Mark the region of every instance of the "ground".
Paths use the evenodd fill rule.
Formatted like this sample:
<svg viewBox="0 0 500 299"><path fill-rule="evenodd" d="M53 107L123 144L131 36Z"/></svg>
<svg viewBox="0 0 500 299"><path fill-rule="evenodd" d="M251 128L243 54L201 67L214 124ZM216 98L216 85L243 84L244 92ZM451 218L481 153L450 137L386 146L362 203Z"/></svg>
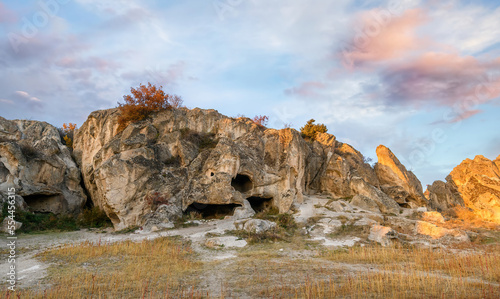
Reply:
<svg viewBox="0 0 500 299"><path fill-rule="evenodd" d="M99 296L105 298L124 297L163 298L167 297L212 298L316 298L342 297L356 298L375 297L439 297L454 298L469 297L500 298L500 247L498 243L498 231L490 229L483 232L488 237L479 242L446 239L438 240L425 236L411 240L401 231L401 237L385 248L367 240L370 226L376 223L386 223L385 217L349 206L347 201L335 201L325 196L311 196L294 213L296 228L282 231L283 239L263 240L248 244L237 231L233 219L190 221L192 226L155 232L138 231L118 234L109 229L20 235L17 244L18 285L20 298L77 298L85 293L91 298L99 289ZM0 273L8 273L7 252L2 250ZM112 289L105 282L93 282L100 275L105 280L116 281ZM409 219L416 216L406 210L401 218ZM122 287L117 285L130 283L138 286ZM126 271L122 278L115 271ZM5 290L2 295L9 295Z"/></svg>

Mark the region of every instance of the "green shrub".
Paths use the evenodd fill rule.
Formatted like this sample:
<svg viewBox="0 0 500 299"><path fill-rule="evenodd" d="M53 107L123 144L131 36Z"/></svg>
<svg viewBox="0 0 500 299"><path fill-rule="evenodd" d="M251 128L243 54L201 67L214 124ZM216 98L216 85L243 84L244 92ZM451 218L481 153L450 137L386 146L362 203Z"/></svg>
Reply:
<svg viewBox="0 0 500 299"><path fill-rule="evenodd" d="M310 119L304 127L300 128L301 133L303 138L313 140L315 139L318 133L325 133L328 131L327 127L323 124L314 124L315 120L314 119Z"/></svg>

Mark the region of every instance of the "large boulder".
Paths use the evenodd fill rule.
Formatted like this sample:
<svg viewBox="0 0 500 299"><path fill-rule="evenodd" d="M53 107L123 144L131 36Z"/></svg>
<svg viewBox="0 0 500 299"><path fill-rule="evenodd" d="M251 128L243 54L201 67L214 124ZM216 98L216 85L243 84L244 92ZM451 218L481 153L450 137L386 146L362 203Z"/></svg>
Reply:
<svg viewBox="0 0 500 299"><path fill-rule="evenodd" d="M379 210L383 213L390 214L399 215L400 211L400 208L397 202L386 194L377 188L369 184L359 177L355 177L351 179L351 187L354 194L358 194L366 197L370 199L378 205Z"/></svg>
<svg viewBox="0 0 500 299"><path fill-rule="evenodd" d="M14 188L16 199L20 207L27 206L32 212L49 212L57 214L64 213L78 213L83 207L87 198L81 186L80 172L67 147L61 143L61 139L58 130L53 126L45 122L22 120L16 120L10 121L0 117L0 189L1 197L5 199L9 189Z"/></svg>
<svg viewBox="0 0 500 299"><path fill-rule="evenodd" d="M458 206L465 206L464 202L455 184L449 175L446 183L442 181L434 181L433 184L428 186L427 191L429 199L429 206L434 209L440 212L445 211L451 208Z"/></svg>
<svg viewBox="0 0 500 299"><path fill-rule="evenodd" d="M254 206L268 201L282 212L288 211L293 203L302 203L306 169L306 159L311 153L310 145L293 129L276 130L263 128L247 118L234 119L221 115L216 110L188 109L183 108L159 112L147 120L130 124L122 132L118 131L118 117L120 112L116 109L93 112L75 135L75 156L81 168L85 184L95 204L105 211L117 229L135 225L144 225L147 214L154 213L156 208L147 198L151 194L161 198L161 203L177 205L180 211L196 211L203 214L216 209L227 207L224 211L234 211L234 207L245 206L245 199L249 199Z"/></svg>
<svg viewBox="0 0 500 299"><path fill-rule="evenodd" d="M401 164L397 157L393 154L391 150L382 145L379 145L376 150L378 161L374 168L381 185L382 190L402 206L406 207L427 206L427 200L424 196L421 183L418 179L412 172L407 170L405 166Z"/></svg>

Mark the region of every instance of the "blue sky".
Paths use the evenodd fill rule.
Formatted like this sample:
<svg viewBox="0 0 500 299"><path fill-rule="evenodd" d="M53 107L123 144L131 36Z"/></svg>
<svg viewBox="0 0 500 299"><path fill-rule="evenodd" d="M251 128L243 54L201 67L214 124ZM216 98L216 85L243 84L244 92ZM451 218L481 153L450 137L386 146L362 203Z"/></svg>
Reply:
<svg viewBox="0 0 500 299"><path fill-rule="evenodd" d="M91 111L114 107L131 88L149 82L161 85L168 91L182 96L188 107L213 108L226 115L270 115L269 127L280 129L287 123L298 129L310 118L327 125L330 132L375 160L375 149L380 143L388 146L408 168L415 172L424 185L445 177L461 160L481 154L493 160L500 154L500 78L500 9L497 1L362 1L250 0L180 1L42 0L38 1L0 1L0 115L9 119L21 118L46 121L58 126L71 121L81 125Z"/></svg>

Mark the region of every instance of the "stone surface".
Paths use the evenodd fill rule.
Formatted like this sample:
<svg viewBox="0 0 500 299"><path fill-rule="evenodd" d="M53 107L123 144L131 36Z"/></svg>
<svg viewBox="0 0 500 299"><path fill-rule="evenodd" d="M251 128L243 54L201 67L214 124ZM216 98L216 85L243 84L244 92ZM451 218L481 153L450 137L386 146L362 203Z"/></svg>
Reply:
<svg viewBox="0 0 500 299"><path fill-rule="evenodd" d="M351 201L351 204L365 210L377 213L380 213L380 209L375 201L374 201L370 198L366 196L357 194L359 195L355 195Z"/></svg>
<svg viewBox="0 0 500 299"><path fill-rule="evenodd" d="M397 238L397 232L392 229L392 228L376 224L372 225L370 229L370 233L367 239L378 243L382 245L382 246L386 246L390 245L392 240Z"/></svg>
<svg viewBox="0 0 500 299"><path fill-rule="evenodd" d="M433 239L438 239L442 238L446 236L451 237L459 241L469 241L467 234L461 231L454 229L449 229L442 227L436 225L425 221L417 221L415 228L417 234L429 236Z"/></svg>
<svg viewBox="0 0 500 299"><path fill-rule="evenodd" d="M87 199L83 189L80 184L81 180L79 169L74 161L68 148L62 144L58 130L48 123L36 121L18 120L10 121L0 117L0 192L4 193L1 197L6 198L8 188L15 188L16 195L23 197L23 201L19 200L19 206L27 205L32 212L49 212L57 214L64 213L78 213L84 205Z"/></svg>
<svg viewBox="0 0 500 299"><path fill-rule="evenodd" d="M468 159L464 160L461 164L454 168L446 179L446 183L436 181L433 185L429 187L429 194L431 206L439 210L444 210L458 206L464 206L469 208L478 216L483 220L500 223L500 171L498 158L493 161L479 155L472 160Z"/></svg>
<svg viewBox="0 0 500 299"><path fill-rule="evenodd" d="M268 231L277 227L276 223L267 220L257 219L251 219L247 221L243 224L243 229L249 232L260 233Z"/></svg>
<svg viewBox="0 0 500 299"><path fill-rule="evenodd" d="M422 213L422 220L429 222L438 223L444 223L445 221L445 220L441 213L433 211L428 211L430 212L426 212Z"/></svg>
<svg viewBox="0 0 500 299"><path fill-rule="evenodd" d="M401 205L405 207L414 207L427 205L427 200L424 196L421 183L418 179L412 172L407 170L405 166L401 164L397 157L392 152L392 151L383 145L379 145L376 150L378 161L374 168L381 185L381 189L392 198Z"/></svg>
<svg viewBox="0 0 500 299"><path fill-rule="evenodd" d="M382 213L399 215L400 208L397 202L380 190L364 181L361 177L355 177L351 179L351 187L354 193L357 194L362 195L371 199L375 202Z"/></svg>
<svg viewBox="0 0 500 299"><path fill-rule="evenodd" d="M9 226L13 226L14 227L14 231L18 230L22 227L22 223L14 220L14 225L9 225L10 218L6 217L6 219L5 217L0 225L0 232L10 234L10 232L13 230L9 228Z"/></svg>

